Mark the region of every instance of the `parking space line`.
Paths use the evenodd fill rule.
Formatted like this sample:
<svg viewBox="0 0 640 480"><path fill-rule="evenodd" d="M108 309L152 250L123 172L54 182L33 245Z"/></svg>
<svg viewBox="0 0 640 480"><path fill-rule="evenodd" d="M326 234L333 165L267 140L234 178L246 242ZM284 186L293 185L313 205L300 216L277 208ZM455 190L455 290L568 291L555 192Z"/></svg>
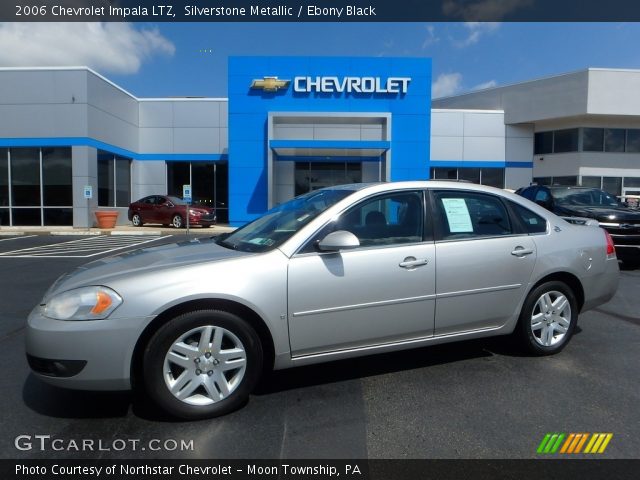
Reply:
<svg viewBox="0 0 640 480"><path fill-rule="evenodd" d="M167 235L143 239L139 236L121 236L113 237L109 236L91 237L28 248L14 250L0 253L0 258L88 258L108 253L127 248L134 247L159 240L171 237L173 235Z"/></svg>
<svg viewBox="0 0 640 480"><path fill-rule="evenodd" d="M10 238L0 239L0 242L14 240L18 239L22 239L34 237L37 235L29 235L27 236L18 236Z"/></svg>

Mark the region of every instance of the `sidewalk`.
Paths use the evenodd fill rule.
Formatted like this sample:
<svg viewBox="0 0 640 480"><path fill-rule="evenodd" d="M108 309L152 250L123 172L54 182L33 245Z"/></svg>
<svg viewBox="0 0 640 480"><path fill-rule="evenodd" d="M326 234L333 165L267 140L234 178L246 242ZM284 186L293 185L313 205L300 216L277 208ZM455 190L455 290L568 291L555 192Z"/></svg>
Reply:
<svg viewBox="0 0 640 480"><path fill-rule="evenodd" d="M178 229L159 226L150 226L134 227L130 225L121 225L112 229L86 228L78 228L63 226L32 227L28 226L22 227L16 226L12 227L6 226L0 226L0 236L46 235L84 236L99 235L134 235L149 236L172 235L187 235L187 228ZM224 225L215 225L209 228L195 227L189 229L189 235L215 235L235 230L235 228Z"/></svg>

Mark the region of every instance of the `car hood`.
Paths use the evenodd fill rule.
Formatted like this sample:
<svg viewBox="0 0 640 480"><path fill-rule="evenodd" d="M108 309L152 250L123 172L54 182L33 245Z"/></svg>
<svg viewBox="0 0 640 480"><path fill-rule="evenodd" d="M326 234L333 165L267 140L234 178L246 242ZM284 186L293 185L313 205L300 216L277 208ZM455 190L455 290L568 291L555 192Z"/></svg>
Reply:
<svg viewBox="0 0 640 480"><path fill-rule="evenodd" d="M584 217L593 218L603 222L619 221L640 223L640 212L635 211L622 207L608 207L572 206L568 207L559 205L558 210L560 214L567 214Z"/></svg>
<svg viewBox="0 0 640 480"><path fill-rule="evenodd" d="M88 285L107 285L115 280L124 277L128 279L135 275L153 273L164 270L198 264L209 263L256 254L228 249L220 246L212 239L193 240L134 250L117 255L107 257L82 265L71 272L62 276L53 284L45 295L45 299L60 292Z"/></svg>

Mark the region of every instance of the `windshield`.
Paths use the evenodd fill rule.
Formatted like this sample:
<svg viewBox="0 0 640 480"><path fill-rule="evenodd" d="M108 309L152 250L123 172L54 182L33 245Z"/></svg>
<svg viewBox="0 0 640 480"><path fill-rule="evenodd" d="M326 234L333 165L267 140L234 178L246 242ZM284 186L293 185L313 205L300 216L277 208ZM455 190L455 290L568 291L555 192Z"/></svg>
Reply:
<svg viewBox="0 0 640 480"><path fill-rule="evenodd" d="M324 189L310 192L297 197L270 210L261 217L228 235L221 236L217 243L224 247L247 252L263 252L276 248L287 240L325 210L354 192L356 189Z"/></svg>
<svg viewBox="0 0 640 480"><path fill-rule="evenodd" d="M181 199L177 197L173 196L168 196L167 199L175 205L186 205L187 203Z"/></svg>
<svg viewBox="0 0 640 480"><path fill-rule="evenodd" d="M615 197L604 191L596 189L565 189L563 190L554 190L553 195L558 204L564 206L569 206L573 205L578 206L609 207L615 207L619 206L619 203Z"/></svg>

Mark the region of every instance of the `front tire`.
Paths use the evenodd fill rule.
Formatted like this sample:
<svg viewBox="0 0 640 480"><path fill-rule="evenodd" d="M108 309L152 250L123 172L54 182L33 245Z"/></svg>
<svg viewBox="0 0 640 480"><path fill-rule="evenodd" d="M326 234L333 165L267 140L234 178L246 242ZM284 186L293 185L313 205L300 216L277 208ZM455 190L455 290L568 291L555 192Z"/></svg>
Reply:
<svg viewBox="0 0 640 480"><path fill-rule="evenodd" d="M162 409L173 416L187 420L194 420L214 417L226 414L240 407L246 402L262 371L263 352L260 340L255 330L239 317L231 313L217 310L201 310L183 314L169 321L157 331L146 346L143 358L144 383L147 393Z"/></svg>
<svg viewBox="0 0 640 480"><path fill-rule="evenodd" d="M183 224L183 221L181 216L179 215L174 215L174 217L172 219L172 223L171 223L174 228L181 228Z"/></svg>
<svg viewBox="0 0 640 480"><path fill-rule="evenodd" d="M525 301L521 312L515 334L519 339L522 346L528 353L539 356L555 354L561 351L568 343L574 331L578 317L578 307L574 293L565 283L558 281L552 281L540 285L530 292Z"/></svg>

